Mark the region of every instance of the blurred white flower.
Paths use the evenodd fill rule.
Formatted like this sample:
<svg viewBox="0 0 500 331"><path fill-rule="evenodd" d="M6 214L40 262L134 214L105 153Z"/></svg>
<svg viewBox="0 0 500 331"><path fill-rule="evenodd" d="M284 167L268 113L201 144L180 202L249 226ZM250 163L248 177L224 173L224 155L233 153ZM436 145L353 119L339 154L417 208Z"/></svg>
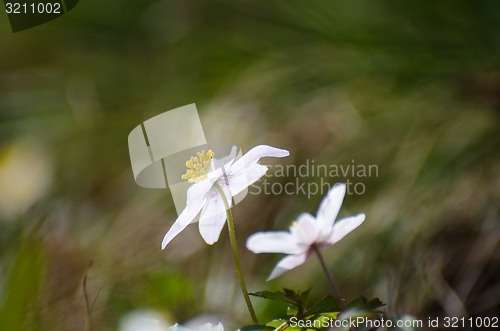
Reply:
<svg viewBox="0 0 500 331"><path fill-rule="evenodd" d="M120 331L166 331L170 330L169 325L171 324L159 313L152 310L137 310L128 313L121 318L118 329Z"/></svg>
<svg viewBox="0 0 500 331"><path fill-rule="evenodd" d="M306 261L314 251L314 244L319 249L328 247L338 242L348 234L362 224L365 219L365 214L361 213L335 221L341 207L346 192L346 188L345 184L340 183L333 186L322 201L319 207L316 218L308 213L303 213L299 215L296 222L293 222L289 232L285 231L277 231L259 232L252 235L247 239L246 245L248 249L254 253L278 253L289 254L278 262L278 263L267 280L271 280L300 265Z"/></svg>
<svg viewBox="0 0 500 331"><path fill-rule="evenodd" d="M50 156L40 143L29 140L15 142L4 149L0 151L0 218L5 219L10 219L19 217L29 208L47 193L50 188L52 182L53 166L53 162Z"/></svg>
<svg viewBox="0 0 500 331"><path fill-rule="evenodd" d="M176 324L172 326L167 330L170 331L224 331L224 327L223 327L222 323L220 323L216 325L215 326L210 323L207 323L198 327L195 329L188 328L181 326L180 325L176 323Z"/></svg>
<svg viewBox="0 0 500 331"><path fill-rule="evenodd" d="M188 225L194 222L197 215L201 212L199 220L199 231L206 243L212 245L217 241L227 218L225 202L222 197L222 191L227 200L227 205L230 206L232 198L262 177L269 169L265 166L257 163L262 157L285 157L289 155L289 151L265 145L259 145L254 147L237 160L232 160L211 171L213 156L212 151L198 153L198 157L194 157L186 162L188 170L182 178L194 183L188 190L186 206L164 237L162 244L162 250L166 247L170 241Z"/></svg>

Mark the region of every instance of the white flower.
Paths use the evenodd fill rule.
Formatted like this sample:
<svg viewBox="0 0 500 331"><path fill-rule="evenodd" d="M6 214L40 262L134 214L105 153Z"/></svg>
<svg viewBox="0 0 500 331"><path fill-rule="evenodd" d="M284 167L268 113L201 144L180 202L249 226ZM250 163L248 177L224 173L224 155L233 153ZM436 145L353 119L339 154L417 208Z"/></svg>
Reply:
<svg viewBox="0 0 500 331"><path fill-rule="evenodd" d="M168 331L171 324L161 313L153 310L135 310L128 313L121 317L118 327L118 331Z"/></svg>
<svg viewBox="0 0 500 331"><path fill-rule="evenodd" d="M167 330L170 331L224 331L224 328L221 322L220 324L213 326L211 323L207 323L196 328L197 329L192 329L181 326L180 325L176 323Z"/></svg>
<svg viewBox="0 0 500 331"><path fill-rule="evenodd" d="M262 157L285 157L289 155L289 151L265 145L257 145L240 158L229 162L208 173L214 155L211 151L198 153L198 157L194 157L185 163L189 171L182 177L194 183L188 188L186 206L164 237L162 244L162 250L166 247L170 241L188 225L194 221L197 215L201 212L199 220L199 231L206 243L211 245L217 241L227 217L225 204L218 187L223 191L229 207L233 197L258 180L267 172L268 168L257 163Z"/></svg>
<svg viewBox="0 0 500 331"><path fill-rule="evenodd" d="M346 190L345 184L340 183L334 185L329 191L319 206L316 218L308 213L303 213L298 216L297 220L290 228L290 232L284 231L279 231L259 232L252 235L247 239L246 245L248 249L254 253L282 253L287 255L278 262L278 263L267 280L271 280L300 265L306 261L314 251L314 244L319 249L328 247L338 242L348 234L362 224L365 219L365 214L361 213L335 221L342 204Z"/></svg>

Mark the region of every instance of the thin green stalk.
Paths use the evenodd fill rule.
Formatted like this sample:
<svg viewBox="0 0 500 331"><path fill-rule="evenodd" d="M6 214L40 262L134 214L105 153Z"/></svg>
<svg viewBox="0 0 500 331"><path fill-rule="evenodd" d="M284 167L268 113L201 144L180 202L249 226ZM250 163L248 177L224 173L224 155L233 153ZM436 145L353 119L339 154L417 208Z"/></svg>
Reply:
<svg viewBox="0 0 500 331"><path fill-rule="evenodd" d="M248 293L243 276L242 272L238 253L237 249L235 232L234 228L234 224L231 211L228 204L227 199L222 189L217 182L215 185L222 197L224 202L227 214L229 235L235 263L237 274L239 279L240 285L242 291L249 311L252 319L254 323L258 324L258 320L249 297Z"/></svg>
<svg viewBox="0 0 500 331"><path fill-rule="evenodd" d="M333 291L333 293L336 299L339 303L343 311L344 310L346 309L346 304L345 306L344 300L337 286L334 281L332 276L323 258L319 248L317 245L313 245L312 247L319 259L320 263Z"/></svg>
<svg viewBox="0 0 500 331"><path fill-rule="evenodd" d="M86 309L87 317L86 323L85 323L87 327L85 328L89 331L93 330L92 329L91 308L89 304L89 302L87 292L87 284L88 274L90 269L92 265L92 261L90 261L89 265L83 279L82 283L82 287Z"/></svg>

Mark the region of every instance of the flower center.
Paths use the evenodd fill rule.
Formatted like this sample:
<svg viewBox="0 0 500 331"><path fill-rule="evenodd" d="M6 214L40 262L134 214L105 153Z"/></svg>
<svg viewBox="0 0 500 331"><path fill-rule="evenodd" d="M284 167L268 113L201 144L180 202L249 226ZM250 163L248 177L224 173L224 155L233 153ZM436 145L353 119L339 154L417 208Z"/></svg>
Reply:
<svg viewBox="0 0 500 331"><path fill-rule="evenodd" d="M207 176L209 166L212 162L214 155L212 149L207 152L203 150L200 154L200 152L197 153L197 157L191 157L191 159L185 162L188 169L184 175L182 175L182 179L188 179L189 183L197 182L206 178Z"/></svg>

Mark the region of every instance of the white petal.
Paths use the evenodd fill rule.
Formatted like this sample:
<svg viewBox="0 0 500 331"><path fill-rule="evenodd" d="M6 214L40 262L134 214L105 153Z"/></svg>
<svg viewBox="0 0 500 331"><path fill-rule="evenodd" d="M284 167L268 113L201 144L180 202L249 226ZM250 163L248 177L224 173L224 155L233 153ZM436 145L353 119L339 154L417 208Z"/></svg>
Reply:
<svg viewBox="0 0 500 331"><path fill-rule="evenodd" d="M288 232L282 231L270 231L268 232L260 232L253 234L247 239L246 244L247 249L251 251L256 254L263 253L274 253L295 254L304 253L304 248L298 246L293 235Z"/></svg>
<svg viewBox="0 0 500 331"><path fill-rule="evenodd" d="M323 199L318 209L317 213L316 218L319 223L321 227L321 231L322 235L327 235L330 233L335 220L337 217L341 207L345 195L346 189L346 185L343 183L337 183L329 190L327 194Z"/></svg>
<svg viewBox="0 0 500 331"><path fill-rule="evenodd" d="M226 220L227 215L225 205L223 201L222 197L217 189L213 188L209 193L207 202L204 207L201 213L199 223L199 230L201 235L207 244L211 245L215 243L219 238L221 232Z"/></svg>
<svg viewBox="0 0 500 331"><path fill-rule="evenodd" d="M339 220L334 224L331 235L328 241L328 245L332 245L339 241L352 231L361 225L364 221L366 217L364 213L360 213L355 215L343 218Z"/></svg>
<svg viewBox="0 0 500 331"><path fill-rule="evenodd" d="M290 255L286 256L279 261L271 273L267 280L267 282L280 276L284 273L304 263L308 259L311 254L310 252L294 255Z"/></svg>
<svg viewBox="0 0 500 331"><path fill-rule="evenodd" d="M258 180L267 172L268 168L265 166L256 163L247 167L245 172L238 173L234 172L228 173L227 178L227 184L229 188L231 196L235 196L249 186L254 183Z"/></svg>
<svg viewBox="0 0 500 331"><path fill-rule="evenodd" d="M161 245L161 249L165 249L170 241L171 242L174 237L178 235L185 227L189 225L200 211L204 204L206 200L203 200L198 203L198 201L194 207L191 203L191 210L186 206L179 216L172 225L163 239Z"/></svg>
<svg viewBox="0 0 500 331"><path fill-rule="evenodd" d="M316 220L311 214L307 213L301 213L298 217L296 222L290 228L290 230L295 239L299 244L305 246L309 246L316 242L320 233L320 229Z"/></svg>
<svg viewBox="0 0 500 331"><path fill-rule="evenodd" d="M212 189L214 183L221 177L223 173L221 169L217 169L208 174L206 179L203 180L194 184L188 188L187 193L186 207L181 214L186 211L189 214L182 218L181 218L179 214L180 224L183 225L188 225L194 219L201 209L206 198L207 193Z"/></svg>
<svg viewBox="0 0 500 331"><path fill-rule="evenodd" d="M212 325L211 323L207 323L203 325L198 329L201 331L224 331L224 327L223 327L222 323L218 322L220 323L217 325Z"/></svg>
<svg viewBox="0 0 500 331"><path fill-rule="evenodd" d="M249 151L231 165L228 175L235 175L241 173L246 172L249 167L254 164L258 162L260 158L267 157L285 157L290 155L289 151L281 149L266 145L258 145L249 150Z"/></svg>
<svg viewBox="0 0 500 331"><path fill-rule="evenodd" d="M205 204L207 200L207 194L213 187L213 183L222 175L222 171L220 169L210 173L208 178L189 187L187 191L187 199L186 206L164 237L162 243L162 249L165 249L169 242L188 225L193 222L193 221Z"/></svg>
<svg viewBox="0 0 500 331"><path fill-rule="evenodd" d="M188 225L183 226L178 223L180 222L174 222L174 223L170 228L164 237L162 241L162 250L164 250L170 241L186 227Z"/></svg>

